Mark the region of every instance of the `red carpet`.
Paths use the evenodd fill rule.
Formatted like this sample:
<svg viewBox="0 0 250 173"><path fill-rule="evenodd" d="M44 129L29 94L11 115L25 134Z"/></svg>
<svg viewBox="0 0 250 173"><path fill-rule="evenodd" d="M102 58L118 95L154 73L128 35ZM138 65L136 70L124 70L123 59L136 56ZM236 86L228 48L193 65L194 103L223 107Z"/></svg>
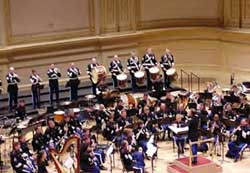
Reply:
<svg viewBox="0 0 250 173"><path fill-rule="evenodd" d="M198 156L198 160L197 164L192 164L192 166L198 166L208 164L212 162L212 161L204 157L200 156ZM187 165L189 165L189 157L184 157L186 158L181 158L176 160L179 161L184 164Z"/></svg>
<svg viewBox="0 0 250 173"><path fill-rule="evenodd" d="M176 165L172 165L169 167L179 172L180 173L189 173L187 171L181 168Z"/></svg>

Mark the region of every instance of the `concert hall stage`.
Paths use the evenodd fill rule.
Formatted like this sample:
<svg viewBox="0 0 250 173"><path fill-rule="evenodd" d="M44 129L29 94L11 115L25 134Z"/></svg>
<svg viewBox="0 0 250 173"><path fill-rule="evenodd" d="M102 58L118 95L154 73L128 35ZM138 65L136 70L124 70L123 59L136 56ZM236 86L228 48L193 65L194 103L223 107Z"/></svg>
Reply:
<svg viewBox="0 0 250 173"><path fill-rule="evenodd" d="M175 160L174 163L168 165L167 169L169 173L222 173L222 167L211 160L208 159L202 156L198 156L198 160L197 164L192 164L191 168L189 165L189 157L180 158Z"/></svg>

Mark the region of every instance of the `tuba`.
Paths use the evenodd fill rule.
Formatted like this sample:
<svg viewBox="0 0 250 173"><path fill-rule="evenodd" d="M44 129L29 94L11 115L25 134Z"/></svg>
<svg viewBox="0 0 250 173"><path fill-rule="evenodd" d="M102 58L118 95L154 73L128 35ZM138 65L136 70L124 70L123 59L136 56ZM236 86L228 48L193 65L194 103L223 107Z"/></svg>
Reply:
<svg viewBox="0 0 250 173"><path fill-rule="evenodd" d="M69 138L68 138L65 143L60 152L54 149L50 149L50 152L51 158L55 165L56 169L58 173L66 173L71 172L76 173L80 173L80 138L77 136L73 136Z"/></svg>

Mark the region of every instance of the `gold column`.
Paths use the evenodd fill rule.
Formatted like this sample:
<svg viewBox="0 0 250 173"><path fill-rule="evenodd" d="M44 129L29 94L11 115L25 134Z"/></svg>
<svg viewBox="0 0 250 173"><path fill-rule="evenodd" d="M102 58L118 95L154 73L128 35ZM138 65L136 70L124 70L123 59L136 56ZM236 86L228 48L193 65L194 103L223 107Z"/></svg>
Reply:
<svg viewBox="0 0 250 173"><path fill-rule="evenodd" d="M240 8L241 4L241 0L225 0L224 3L224 26L227 27L234 27L239 28L241 25L241 10Z"/></svg>
<svg viewBox="0 0 250 173"><path fill-rule="evenodd" d="M6 39L5 20L7 20L3 17L5 17L4 13L5 9L4 1L6 0L1 0L0 3L0 47L4 47L6 44Z"/></svg>

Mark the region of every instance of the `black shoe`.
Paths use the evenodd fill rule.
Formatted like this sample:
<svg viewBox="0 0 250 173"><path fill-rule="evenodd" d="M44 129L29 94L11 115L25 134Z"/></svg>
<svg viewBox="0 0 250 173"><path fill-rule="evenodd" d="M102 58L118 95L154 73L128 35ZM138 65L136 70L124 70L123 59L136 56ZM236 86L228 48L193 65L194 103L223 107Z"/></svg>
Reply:
<svg viewBox="0 0 250 173"><path fill-rule="evenodd" d="M100 168L102 170L108 170L105 166L101 165Z"/></svg>
<svg viewBox="0 0 250 173"><path fill-rule="evenodd" d="M192 164L197 164L197 161L192 161Z"/></svg>

